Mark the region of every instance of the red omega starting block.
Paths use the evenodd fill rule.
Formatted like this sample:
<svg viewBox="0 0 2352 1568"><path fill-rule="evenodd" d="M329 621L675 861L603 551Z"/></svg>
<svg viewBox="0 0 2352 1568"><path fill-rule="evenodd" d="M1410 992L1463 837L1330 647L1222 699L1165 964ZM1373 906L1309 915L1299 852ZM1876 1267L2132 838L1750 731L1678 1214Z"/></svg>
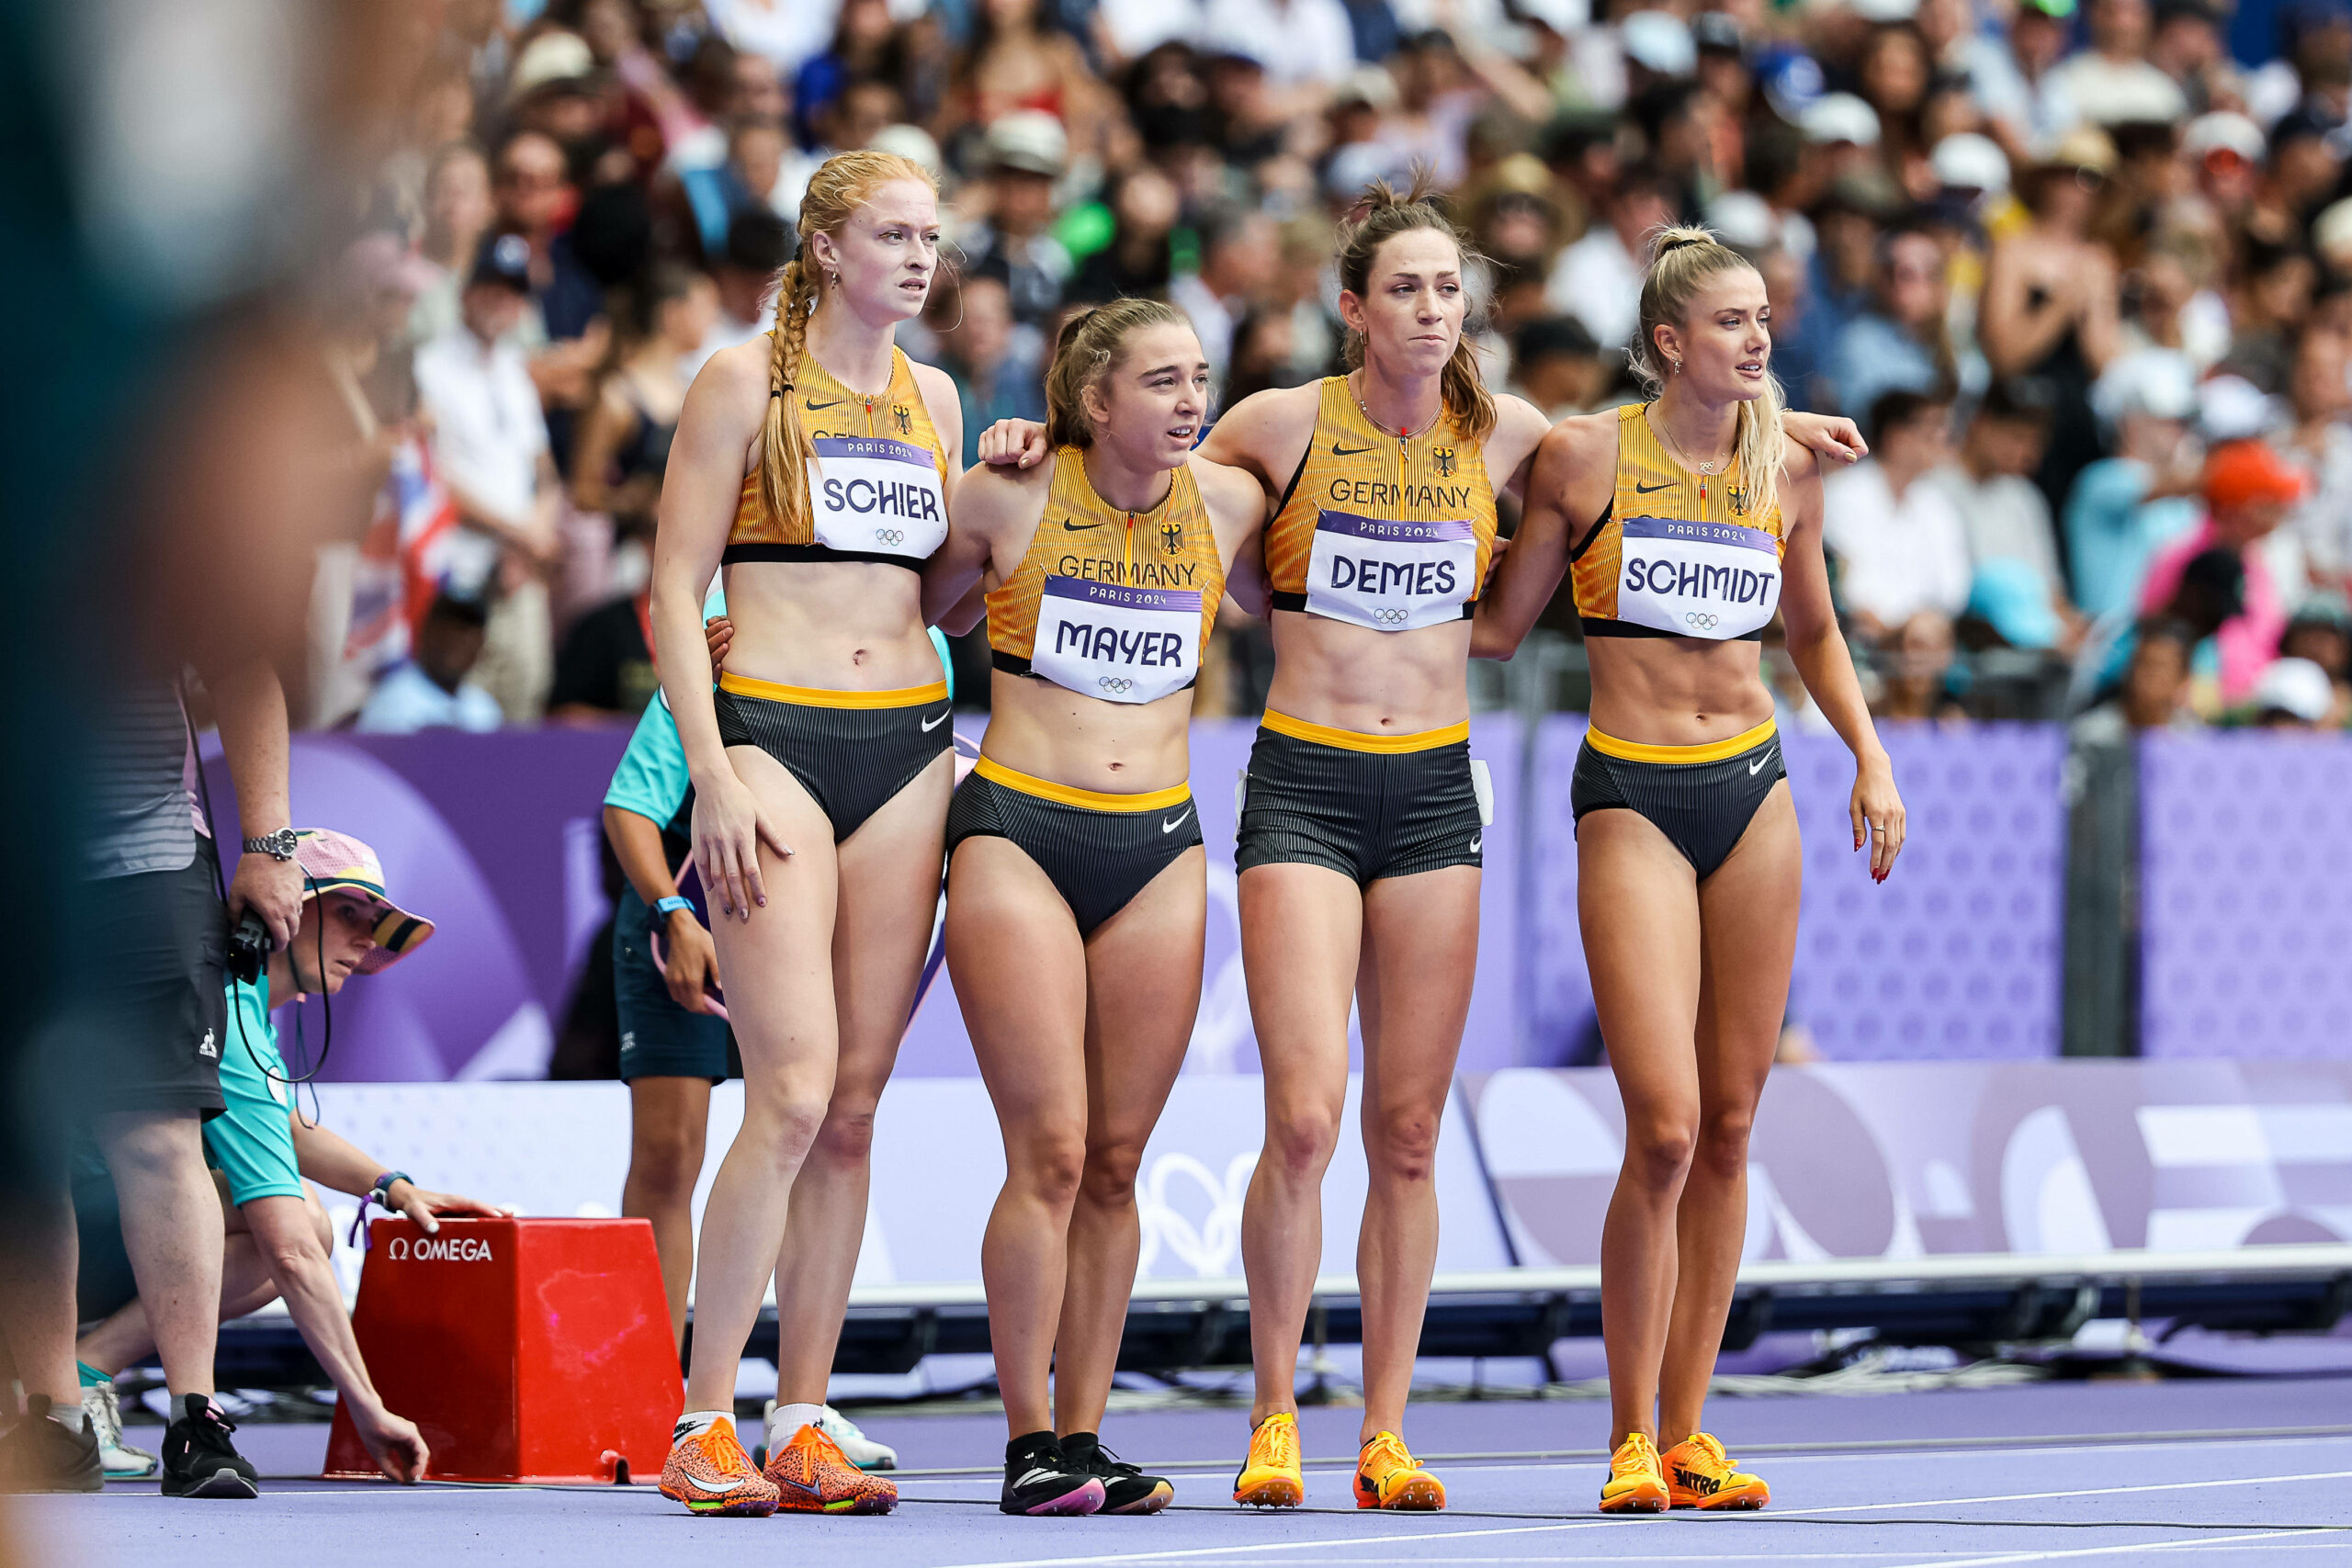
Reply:
<svg viewBox="0 0 2352 1568"><path fill-rule="evenodd" d="M609 1483L657 1479L683 1403L683 1387L650 1223L642 1219L448 1219L429 1237L404 1216L374 1220L354 1318L357 1343L386 1406L417 1424L432 1450L430 1480ZM378 1475L345 1410L336 1409L323 1472L332 1479Z"/></svg>

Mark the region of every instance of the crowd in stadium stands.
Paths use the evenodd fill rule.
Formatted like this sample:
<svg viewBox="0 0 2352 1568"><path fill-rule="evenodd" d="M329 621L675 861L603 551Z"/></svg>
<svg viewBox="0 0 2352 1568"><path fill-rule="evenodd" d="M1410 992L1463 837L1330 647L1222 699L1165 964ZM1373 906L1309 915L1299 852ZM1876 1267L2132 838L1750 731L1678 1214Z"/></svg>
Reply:
<svg viewBox="0 0 2352 1568"><path fill-rule="evenodd" d="M1479 243L1487 374L1560 417L1634 398L1623 363L1647 232L1695 219L1757 260L1773 296L1774 363L1795 405L1853 416L1876 450L1830 484L1826 529L1842 610L1879 711L1911 717L2084 716L2138 728L2226 721L2342 728L2352 711L2352 382L2351 5L2287 0L2267 63L2237 64L2212 0L479 0L450 6L402 147L367 195L325 336L357 437L385 478L371 524L321 563L311 723L382 730L633 718L653 690L643 592L662 472L686 386L709 354L763 331L805 182L831 152L873 145L907 154L941 176L956 263L903 344L960 386L968 460L991 421L1043 416L1040 361L1067 312L1117 295L1163 295L1193 318L1228 401L1337 367L1333 225L1368 181L1432 172ZM1252 706L1252 631L1224 627L1201 712Z"/></svg>

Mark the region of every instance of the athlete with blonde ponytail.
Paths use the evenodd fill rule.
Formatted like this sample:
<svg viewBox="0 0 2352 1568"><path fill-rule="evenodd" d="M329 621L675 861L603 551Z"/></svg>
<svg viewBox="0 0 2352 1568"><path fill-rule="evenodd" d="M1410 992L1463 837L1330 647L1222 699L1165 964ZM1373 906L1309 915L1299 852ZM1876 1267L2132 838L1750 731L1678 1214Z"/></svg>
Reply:
<svg viewBox="0 0 2352 1568"><path fill-rule="evenodd" d="M939 267L936 185L912 162L870 150L834 156L813 175L801 209L797 256L782 270L773 333L715 355L688 390L664 480L650 609L659 666L694 784L694 855L718 913L712 931L744 1068L744 1121L713 1182L699 1236L693 1347L684 1405L661 1489L695 1513L888 1512L896 1488L854 1469L817 1424L864 1231L872 1117L910 1009L936 906L951 772L948 689L922 614L922 569L944 540L962 436L957 393L944 372L911 363L892 343L896 325L919 314ZM773 1272L779 1311L779 1389L764 1474L753 1468L731 1425L736 1370ZM701 612L707 587L723 562L734 638L715 690Z"/></svg>
<svg viewBox="0 0 2352 1568"><path fill-rule="evenodd" d="M1338 260L1351 373L1246 399L1216 425L1202 453L1252 474L1274 508L1262 547L1272 594L1275 674L1248 772L1237 852L1245 969L1265 1085L1265 1144L1245 1202L1243 1235L1256 1380L1249 1454L1236 1480L1236 1501L1279 1507L1304 1500L1294 1379L1322 1247L1320 1186L1339 1137L1348 1085L1351 999L1362 1022L1363 1126L1370 1184L1356 1258L1363 1312L1364 1404L1353 1496L1361 1508L1426 1509L1443 1506L1443 1485L1414 1461L1400 1434L1438 1244L1433 1154L1474 985L1485 807L1469 750L1466 662L1496 543L1498 491L1518 492L1548 422L1523 400L1488 392L1464 330L1469 310L1464 240L1419 183L1406 195L1374 185L1342 235ZM1834 446L1836 423L1807 434Z"/></svg>
<svg viewBox="0 0 2352 1568"><path fill-rule="evenodd" d="M956 491L950 538L929 572L925 602L943 615L983 579L994 674L990 719L976 771L959 785L948 819L947 965L1002 1129L1007 1173L982 1246L989 1327L1010 1433L1001 1507L1010 1514L1156 1513L1173 1498L1170 1484L1112 1456L1099 1439L1141 1247L1134 1183L1142 1153L1184 1057L1201 991L1206 901L1204 840L1188 783L1193 682L1236 555L1257 539L1265 510L1257 482L1193 451L1208 414L1209 368L1195 333L1180 310L1154 299L1116 299L1064 327L1046 384L1051 464L974 470Z"/></svg>
<svg viewBox="0 0 2352 1568"><path fill-rule="evenodd" d="M1856 851L1871 845L1870 874L1883 882L1904 841L1905 812L1835 617L1822 552L1822 478L1816 454L1785 436L1780 392L1770 370L1770 301L1757 270L1702 228L1661 231L1643 287L1633 364L1657 393L1650 403L1564 421L1540 447L1510 572L1479 611L1476 651L1507 658L1567 572L1592 665L1591 722L1574 773L1580 919L1600 1029L1624 1104L1625 1155L1602 1235L1602 1295L1615 1453L1600 1506L1610 1512L1762 1508L1770 1495L1762 1478L1738 1469L1702 1420L1746 1236L1747 1136L1782 1024L1797 927L1802 858L1770 692L1759 675L1759 637L1777 611L1805 687L1858 761L1849 806Z"/></svg>

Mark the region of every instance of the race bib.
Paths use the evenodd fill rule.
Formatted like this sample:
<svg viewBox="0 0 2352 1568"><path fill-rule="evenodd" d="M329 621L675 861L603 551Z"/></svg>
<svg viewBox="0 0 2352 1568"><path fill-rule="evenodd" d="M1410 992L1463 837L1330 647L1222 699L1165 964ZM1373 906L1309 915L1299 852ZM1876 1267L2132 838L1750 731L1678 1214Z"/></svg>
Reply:
<svg viewBox="0 0 2352 1568"><path fill-rule="evenodd" d="M911 562L926 559L943 544L948 533L944 494L934 457L929 449L906 442L881 437L820 436L814 440L819 463L808 473L815 542L836 551L905 557Z"/></svg>
<svg viewBox="0 0 2352 1568"><path fill-rule="evenodd" d="M1197 676L1203 600L1200 590L1146 589L1059 576L1047 576L1044 582L1031 660L1031 671L1071 691L1114 702L1146 704L1184 688Z"/></svg>
<svg viewBox="0 0 2352 1568"><path fill-rule="evenodd" d="M1634 517L1623 520L1617 619L1676 634L1713 640L1736 638L1758 630L1770 621L1781 584L1776 538L1763 530L1733 524Z"/></svg>
<svg viewBox="0 0 2352 1568"><path fill-rule="evenodd" d="M1462 606L1476 594L1477 546L1474 525L1467 520L1407 521L1369 518L1327 509L1320 511L1308 564L1306 609L1310 613L1387 632L1413 629L1462 618Z"/></svg>

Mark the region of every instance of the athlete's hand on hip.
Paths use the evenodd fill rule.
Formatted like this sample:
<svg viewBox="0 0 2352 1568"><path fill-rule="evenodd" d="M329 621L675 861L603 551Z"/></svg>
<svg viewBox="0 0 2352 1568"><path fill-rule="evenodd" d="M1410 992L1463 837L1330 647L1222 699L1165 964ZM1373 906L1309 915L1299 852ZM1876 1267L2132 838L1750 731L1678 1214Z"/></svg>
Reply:
<svg viewBox="0 0 2352 1568"><path fill-rule="evenodd" d="M1869 455L1869 447L1857 425L1849 419L1792 411L1784 415L1783 429L1787 434L1814 452L1847 466Z"/></svg>
<svg viewBox="0 0 2352 1568"><path fill-rule="evenodd" d="M404 1179L395 1180L385 1193L387 1206L406 1216L428 1235L438 1233L440 1217L501 1218L515 1214L514 1206L486 1203L463 1196L424 1190Z"/></svg>
<svg viewBox="0 0 2352 1568"><path fill-rule="evenodd" d="M411 1421L380 1408L371 1411L363 1410L353 1403L354 1427L365 1447L387 1477L401 1483L414 1483L424 1477L431 1458L429 1447L418 1428Z"/></svg>
<svg viewBox="0 0 2352 1568"><path fill-rule="evenodd" d="M789 858L793 854L748 787L729 773L696 792L692 823L696 864L702 869L706 887L716 894L722 913L748 921L754 906L764 906L767 899L759 867L758 850L763 842L778 857Z"/></svg>
<svg viewBox="0 0 2352 1568"><path fill-rule="evenodd" d="M1026 470L1049 455L1044 426L1024 419L1003 419L989 426L980 436L977 452L983 466L1012 466Z"/></svg>
<svg viewBox="0 0 2352 1568"><path fill-rule="evenodd" d="M705 622L706 637L710 664L714 676L722 671L725 655L729 648L734 635L734 629L730 618L721 615L711 617Z"/></svg>
<svg viewBox="0 0 2352 1568"><path fill-rule="evenodd" d="M241 855L228 890L228 908L232 927L240 921L248 907L260 914L269 932L273 949L283 950L290 942L300 920L304 876L298 862L280 861L267 854L250 853Z"/></svg>
<svg viewBox="0 0 2352 1568"><path fill-rule="evenodd" d="M1906 815L1895 785L1891 762L1883 752L1858 763L1857 776L1849 806L1857 852L1867 843L1871 843L1871 874L1875 882L1883 883L1888 876L1905 839Z"/></svg>
<svg viewBox="0 0 2352 1568"><path fill-rule="evenodd" d="M709 1013L707 989L718 983L716 946L710 934L689 910L681 910L670 917L664 977L670 995L682 1009L697 1014Z"/></svg>

